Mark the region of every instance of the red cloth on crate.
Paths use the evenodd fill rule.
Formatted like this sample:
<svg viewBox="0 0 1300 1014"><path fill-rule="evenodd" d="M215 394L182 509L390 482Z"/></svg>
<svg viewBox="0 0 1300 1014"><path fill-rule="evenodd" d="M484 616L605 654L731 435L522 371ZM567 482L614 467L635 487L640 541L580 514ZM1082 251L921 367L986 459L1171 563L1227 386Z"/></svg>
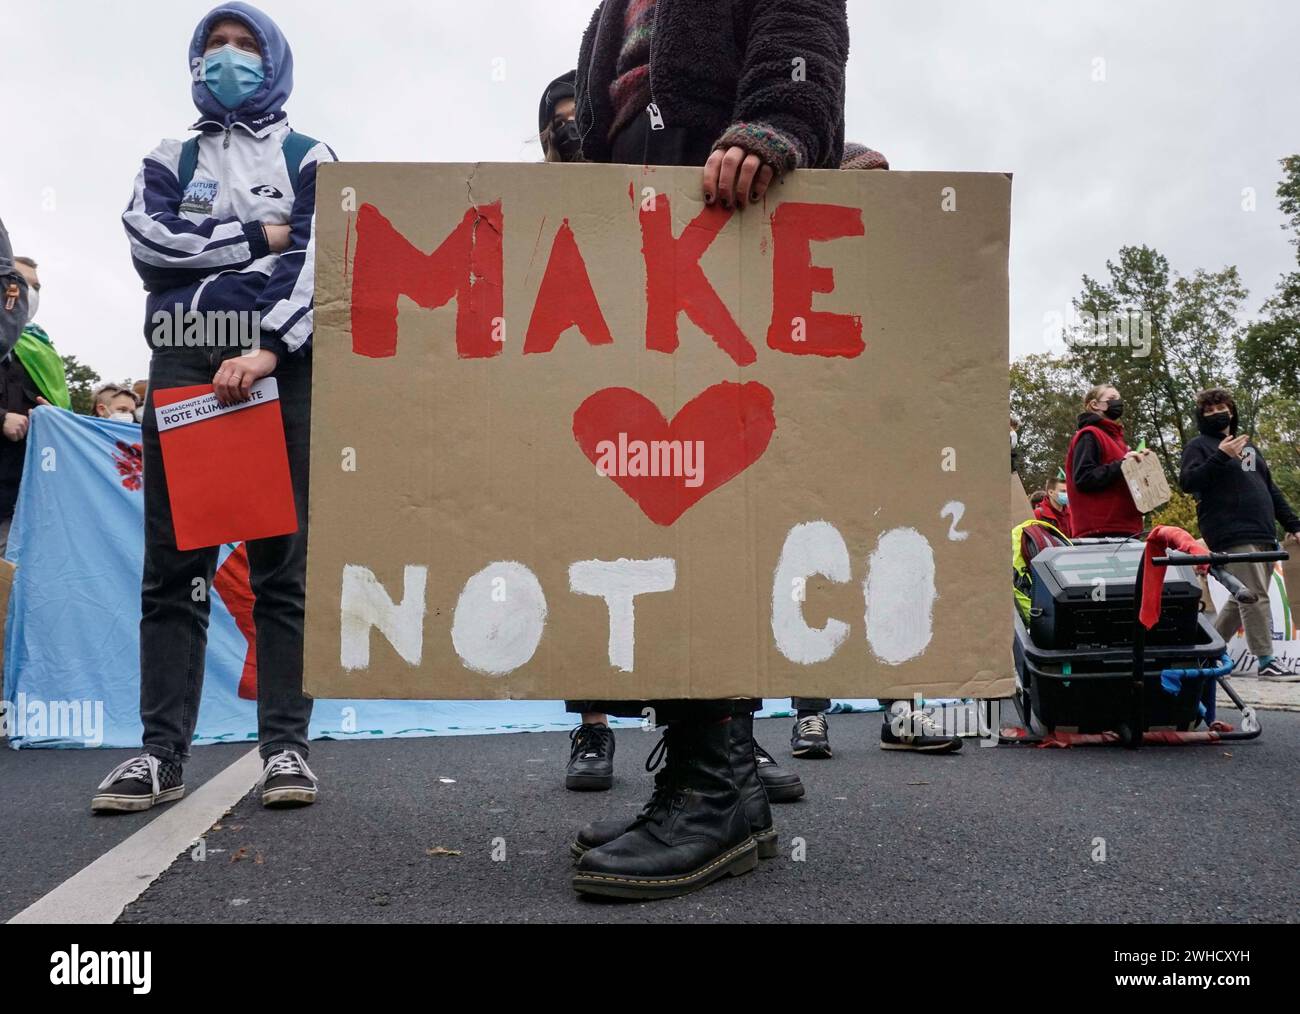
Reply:
<svg viewBox="0 0 1300 1014"><path fill-rule="evenodd" d="M1183 529L1173 526L1160 525L1154 528L1148 537L1143 556L1143 590L1140 619L1144 627L1151 629L1159 619L1164 578L1168 567L1157 567L1151 563L1153 557L1167 555L1169 550L1198 555L1209 555L1208 550ZM1201 565L1196 568L1199 573L1205 573L1209 565Z"/></svg>

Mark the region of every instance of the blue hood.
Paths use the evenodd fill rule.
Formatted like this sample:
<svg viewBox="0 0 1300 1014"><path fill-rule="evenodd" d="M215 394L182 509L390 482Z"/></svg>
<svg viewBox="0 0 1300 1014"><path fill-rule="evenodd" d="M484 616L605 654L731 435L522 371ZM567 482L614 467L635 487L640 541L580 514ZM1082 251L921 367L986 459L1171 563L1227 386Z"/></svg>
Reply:
<svg viewBox="0 0 1300 1014"><path fill-rule="evenodd" d="M247 3L233 0L212 9L197 26L189 47L189 68L196 67L195 61L203 59L205 42L213 24L224 19L235 19L245 24L257 38L261 49L265 79L260 88L242 105L234 111L227 110L215 97L203 81L192 81L192 98L204 119L214 120L228 126L237 120L246 122L281 113L292 91L293 79L293 59L289 44L276 24L267 14Z"/></svg>

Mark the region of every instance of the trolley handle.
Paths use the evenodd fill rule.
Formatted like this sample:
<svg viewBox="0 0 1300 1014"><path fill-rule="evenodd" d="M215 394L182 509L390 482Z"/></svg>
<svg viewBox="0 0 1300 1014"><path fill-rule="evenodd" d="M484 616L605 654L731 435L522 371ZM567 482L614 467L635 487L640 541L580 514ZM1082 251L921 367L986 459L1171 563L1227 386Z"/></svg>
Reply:
<svg viewBox="0 0 1300 1014"><path fill-rule="evenodd" d="M1202 566L1206 565L1217 566L1226 564L1285 561L1290 559L1289 552L1280 550L1244 553L1212 553L1204 555L1195 555L1170 551L1166 556L1153 557L1150 562L1156 566Z"/></svg>
<svg viewBox="0 0 1300 1014"><path fill-rule="evenodd" d="M1234 600L1242 604L1252 604L1258 601L1258 594L1250 590L1239 580L1221 566L1211 566L1210 572L1220 584L1224 586Z"/></svg>

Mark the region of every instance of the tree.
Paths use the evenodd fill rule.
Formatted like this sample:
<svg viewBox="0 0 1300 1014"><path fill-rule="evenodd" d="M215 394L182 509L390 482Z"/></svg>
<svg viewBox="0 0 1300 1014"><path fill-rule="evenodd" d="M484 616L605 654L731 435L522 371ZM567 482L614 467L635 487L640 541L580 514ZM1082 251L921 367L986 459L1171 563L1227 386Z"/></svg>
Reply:
<svg viewBox="0 0 1300 1014"><path fill-rule="evenodd" d="M66 380L71 402L71 411L80 414L93 414L93 390L101 379L99 374L87 365L80 363L74 355L62 356Z"/></svg>
<svg viewBox="0 0 1300 1014"><path fill-rule="evenodd" d="M1171 490L1172 496L1169 502L1151 514L1147 521L1148 526L1171 525L1184 529L1196 538L1201 538L1198 521L1196 503L1192 496L1175 487Z"/></svg>
<svg viewBox="0 0 1300 1014"><path fill-rule="evenodd" d="M1061 358L1046 353L1026 356L1010 365L1011 411L1020 421L1018 435L1019 471L1028 491L1042 488L1064 463L1065 453L1075 429L1085 383L1069 363Z"/></svg>
<svg viewBox="0 0 1300 1014"><path fill-rule="evenodd" d="M1261 307L1261 319L1250 326L1242 344L1240 356L1243 375L1257 386L1268 386L1293 398L1300 398L1300 271L1282 274L1273 295ZM1294 231L1291 241L1297 248L1297 257L1300 261L1300 154L1281 159L1285 174L1277 189L1280 209L1289 217L1283 228Z"/></svg>
<svg viewBox="0 0 1300 1014"><path fill-rule="evenodd" d="M1063 332L1069 348L1067 358L1088 384L1105 383L1118 387L1129 409L1124 425L1131 445L1143 439L1159 454L1171 483L1175 479L1182 447L1195 435L1195 393L1209 386L1232 386L1236 378L1236 349L1242 340L1241 307L1248 295L1234 265L1212 272L1200 269L1185 277L1171 271L1166 257L1146 246L1121 248L1117 261L1106 261L1107 277L1103 282L1084 275L1081 295L1073 301L1079 320Z"/></svg>

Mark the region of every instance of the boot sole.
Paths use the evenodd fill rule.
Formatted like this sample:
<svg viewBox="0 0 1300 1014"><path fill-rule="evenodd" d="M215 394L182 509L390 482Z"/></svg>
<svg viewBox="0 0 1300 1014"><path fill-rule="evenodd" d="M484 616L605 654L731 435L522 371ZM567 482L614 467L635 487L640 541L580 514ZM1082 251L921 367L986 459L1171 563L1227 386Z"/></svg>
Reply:
<svg viewBox="0 0 1300 1014"><path fill-rule="evenodd" d="M185 788L183 785L160 792L157 796L146 796L103 794L92 797L91 812L108 813L139 812L147 810L157 805L177 800L184 796Z"/></svg>
<svg viewBox="0 0 1300 1014"><path fill-rule="evenodd" d="M758 858L762 860L771 859L777 857L779 853L779 844L777 832L770 828L764 831L753 833ZM569 848L572 858L576 861L592 847L575 840L571 843Z"/></svg>
<svg viewBox="0 0 1300 1014"><path fill-rule="evenodd" d="M792 749L792 756L801 759L831 759L832 755L832 750L828 747L807 747L809 748Z"/></svg>
<svg viewBox="0 0 1300 1014"><path fill-rule="evenodd" d="M585 775L566 775L565 788L571 791L604 791L612 788L613 776Z"/></svg>
<svg viewBox="0 0 1300 1014"><path fill-rule="evenodd" d="M753 871L758 866L758 852L752 836L703 867L682 876L666 877L621 877L617 875L577 872L572 876L572 885L578 893L633 900L652 900L679 896L701 888L725 876L738 876Z"/></svg>
<svg viewBox="0 0 1300 1014"><path fill-rule="evenodd" d="M771 786L764 783L764 788L770 803L779 804L793 802L803 797L805 793L805 788L801 781L789 785Z"/></svg>
<svg viewBox="0 0 1300 1014"><path fill-rule="evenodd" d="M315 802L317 794L315 789L289 788L264 791L261 798L262 805L267 808L289 808L309 805Z"/></svg>
<svg viewBox="0 0 1300 1014"><path fill-rule="evenodd" d="M960 740L955 745L947 744L934 747L918 747L913 745L881 743L881 750L887 750L936 753L952 753L959 752L961 748Z"/></svg>

